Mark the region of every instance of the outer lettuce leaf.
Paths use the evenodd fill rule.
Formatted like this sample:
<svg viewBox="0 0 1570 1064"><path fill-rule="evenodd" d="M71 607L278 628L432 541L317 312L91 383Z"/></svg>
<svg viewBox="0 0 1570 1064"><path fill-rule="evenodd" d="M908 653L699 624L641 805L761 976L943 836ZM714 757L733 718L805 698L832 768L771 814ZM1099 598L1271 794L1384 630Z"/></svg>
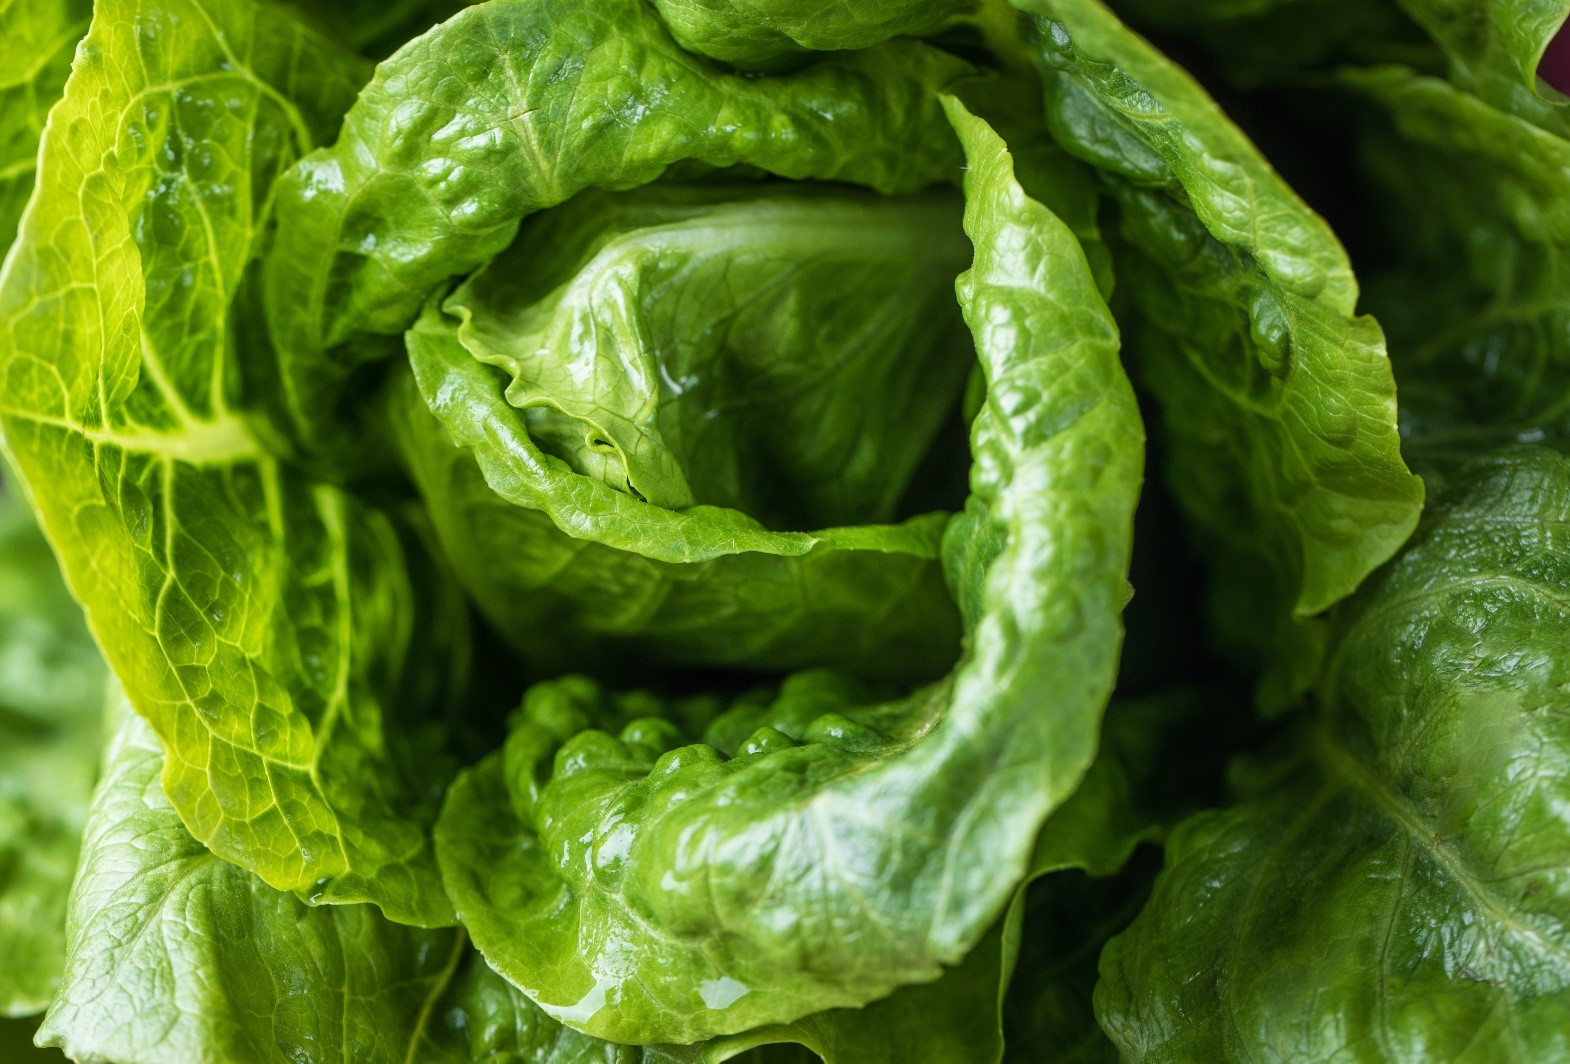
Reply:
<svg viewBox="0 0 1570 1064"><path fill-rule="evenodd" d="M1370 304L1389 328L1402 385L1403 420L1410 453L1423 462L1450 464L1491 445L1516 440L1548 440L1561 447L1570 442L1570 333L1570 142L1499 110L1447 83L1387 67L1343 76L1378 112L1362 135L1362 149L1382 198L1382 217L1392 235L1399 234L1397 265L1370 288Z"/></svg>
<svg viewBox="0 0 1570 1064"><path fill-rule="evenodd" d="M447 547L469 589L505 637L530 660L556 672L603 660L620 665L844 666L865 674L924 680L941 675L958 655L959 623L936 557L945 518L935 513L901 524L774 532L889 520L941 423L952 415L974 354L949 291L968 257L956 198L938 193L900 199L819 187L722 184L585 195L531 220L513 247L423 316L406 340L423 401L406 393L390 419ZM425 402L446 427L434 430Z"/></svg>
<svg viewBox="0 0 1570 1064"><path fill-rule="evenodd" d="M465 947L461 931L415 929L391 923L369 906L311 907L208 851L187 832L158 784L164 757L151 730L115 691L107 718L114 734L105 755L103 781L93 802L71 904L70 952L64 984L39 1034L40 1043L62 1047L74 1060L110 1060L118 1064L294 1064L299 1061L407 1064L422 1040Z"/></svg>
<svg viewBox="0 0 1570 1064"><path fill-rule="evenodd" d="M1322 91L1329 75L1358 98L1333 102L1354 134L1379 205L1375 217L1384 236L1382 270L1369 275L1368 305L1388 331L1402 391L1402 420L1408 455L1425 466L1452 463L1485 448L1516 440L1563 440L1570 425L1560 369L1570 355L1566 346L1565 249L1570 220L1564 209L1570 111L1534 74L1546 45L1570 8L1563 0L1403 0L1403 7L1429 32L1447 57L1450 83L1391 65L1334 70L1333 58L1378 59L1379 55L1323 57L1316 71ZM1310 5L1293 2L1236 5L1219 1L1185 8L1186 27L1169 27L1209 40L1212 18L1225 21L1249 15L1256 34L1285 42L1296 39L1292 12ZM1339 14L1364 13L1395 6L1334 0L1319 26L1328 28ZM1216 63L1232 74L1245 51L1219 47L1210 39ZM1159 5L1135 4L1140 14L1160 21Z"/></svg>
<svg viewBox="0 0 1570 1064"><path fill-rule="evenodd" d="M97 767L104 670L78 609L65 590L50 552L25 508L13 495L0 496L0 959L0 1016L20 1016L43 1011L58 987L65 953L65 904Z"/></svg>
<svg viewBox="0 0 1570 1064"><path fill-rule="evenodd" d="M73 48L86 29L91 9L91 0L11 0L0 6L0 258L12 243L26 202L32 190L38 145L48 110L59 97L68 76Z"/></svg>
<svg viewBox="0 0 1570 1064"><path fill-rule="evenodd" d="M460 655L461 617L407 571L412 542L383 514L277 460L247 416L240 367L253 365L257 323L246 316L246 275L267 222L273 180L302 152L333 129L365 69L276 9L241 0L103 0L42 145L39 185L0 285L0 427L94 633L133 702L170 750L163 783L193 835L274 885L326 901L373 900L397 919L430 925L451 920L427 841L444 762L431 751L439 671Z"/></svg>
<svg viewBox="0 0 1570 1064"><path fill-rule="evenodd" d="M591 187L630 188L650 182L674 163L690 160L718 168L742 163L788 178L846 181L889 193L911 191L951 177L960 162L935 92L969 71L963 61L917 42L899 42L821 60L797 73L762 79L732 74L679 48L646 0L490 0L465 11L384 63L347 116L337 144L304 160L278 189L279 232L266 264L269 327L279 349L282 415L301 439L318 444L331 438L338 397L355 366L395 351L375 336L399 334L412 323L428 295L448 278L470 272L511 244L521 218Z"/></svg>
<svg viewBox="0 0 1570 1064"><path fill-rule="evenodd" d="M1118 214L1122 245L1119 266L1132 306L1130 347L1163 412L1171 443L1171 482L1217 562L1217 616L1226 641L1271 667L1261 696L1276 707L1303 690L1312 674L1317 634L1298 622L1343 598L1409 535L1421 505L1422 487L1400 459L1393 383L1379 327L1353 312L1358 290L1343 251L1323 221L1306 208L1194 82L1115 20L1096 0L1020 0L1046 90L1049 127L1062 145L1099 171Z"/></svg>
<svg viewBox="0 0 1570 1064"><path fill-rule="evenodd" d="M979 6L976 0L793 0L653 0L676 40L688 50L739 66L765 69L782 65L808 51L829 51L864 48L901 35L917 35L937 30L952 19Z"/></svg>
<svg viewBox="0 0 1570 1064"><path fill-rule="evenodd" d="M931 981L976 945L1023 878L1039 825L1078 785L1092 758L1099 719L1115 673L1143 438L1136 407L1117 357L1117 335L1077 241L1059 219L1020 191L1001 140L950 97L946 103L968 151L966 228L976 247L975 263L957 284L986 375L987 393L973 431L972 497L945 537L944 559L969 629L967 657L951 678L894 703L822 674L798 675L772 704L745 700L706 728L717 706L702 702L665 708L644 698L607 698L575 681L534 688L502 756L459 778L438 828L438 853L459 913L491 963L556 1017L597 1036L640 1042L687 1042L874 1000L903 984ZM500 809L516 818L506 832L496 831Z"/></svg>
<svg viewBox="0 0 1570 1064"><path fill-rule="evenodd" d="M1431 508L1412 543L1340 617L1320 693L1319 714L1283 753L1238 775L1243 800L1233 809L1199 815L1176 831L1150 906L1104 953L1096 1009L1127 1059L1159 1061L1546 1061L1570 1054L1570 934L1565 921L1570 880L1570 715L1564 710L1570 670L1562 650L1570 622L1562 589L1570 583L1564 537L1570 513L1570 461L1545 449L1517 448L1469 463Z"/></svg>

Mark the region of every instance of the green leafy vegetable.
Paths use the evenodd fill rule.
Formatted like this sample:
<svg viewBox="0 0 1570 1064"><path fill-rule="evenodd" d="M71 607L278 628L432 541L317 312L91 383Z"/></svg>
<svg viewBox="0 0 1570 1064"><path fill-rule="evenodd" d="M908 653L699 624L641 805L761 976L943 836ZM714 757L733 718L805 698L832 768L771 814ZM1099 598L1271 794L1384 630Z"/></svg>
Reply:
<svg viewBox="0 0 1570 1064"><path fill-rule="evenodd" d="M762 80L730 74L681 50L644 0L615 0L590 6L571 0L492 0L462 13L384 63L348 115L336 144L309 157L286 178L279 192L279 232L265 265L270 329L278 348L287 415L304 441L330 440L333 408L354 365L390 353L373 335L399 333L414 320L426 296L444 280L479 267L510 244L522 218L591 187L631 188L651 181L673 164L694 160L717 168L744 164L783 176L854 182L885 192L912 191L950 176L958 161L934 90L970 72L965 62L916 42L896 42L822 61L800 72Z"/></svg>
<svg viewBox="0 0 1570 1064"><path fill-rule="evenodd" d="M1174 490L1203 531L1219 567L1216 612L1225 639L1272 665L1262 696L1274 708L1304 690L1311 677L1318 634L1295 623L1344 597L1410 534L1422 498L1421 484L1404 468L1393 423L1394 388L1379 328L1371 319L1353 316L1358 290L1343 252L1323 222L1309 211L1190 79L1119 24L1095 0L1031 0L1033 52L1046 85L1049 128L1066 148L1099 170L1118 211L1124 273L1133 305L1131 341L1146 383L1160 401L1171 443Z"/></svg>
<svg viewBox="0 0 1570 1064"><path fill-rule="evenodd" d="M973 497L945 535L944 565L967 618L969 652L954 676L902 700L883 701L834 677L803 673L771 705L744 700L719 717L712 700L671 707L685 731L657 704L608 696L574 681L539 687L526 700L506 748L456 784L437 834L444 874L460 916L491 963L564 1022L615 1041L685 1042L875 1000L901 984L930 981L972 947L1012 893L1044 815L1070 793L1091 760L1098 718L1113 679L1140 462L1138 412L1116 357L1116 332L1073 234L1015 183L1008 153L990 128L951 98L948 105L968 153L966 222L977 256L957 287L987 376L988 399L973 427ZM517 821L505 832L474 830L509 807Z"/></svg>
<svg viewBox="0 0 1570 1064"><path fill-rule="evenodd" d="M1191 820L1178 830L1149 908L1105 953L1096 1008L1124 1055L1143 1060L1552 1060L1570 1050L1570 943L1564 918L1570 846L1564 791L1570 742L1565 711L1566 556L1561 538L1570 509L1570 461L1544 449L1518 449L1476 459L1455 476L1406 550L1338 619L1315 718L1286 750L1239 775L1240 805Z"/></svg>
<svg viewBox="0 0 1570 1064"><path fill-rule="evenodd" d="M868 47L898 35L917 35L937 30L955 16L977 7L979 0L852 0L669 0L653 0L675 39L686 49L743 67L770 67L786 64L806 50L844 50Z"/></svg>
<svg viewBox="0 0 1570 1064"><path fill-rule="evenodd" d="M263 234L276 175L333 128L364 68L280 12L238 0L107 0L101 5L41 149L40 183L0 286L0 427L106 657L170 750L164 785L194 836L273 883L324 900L373 900L401 919L428 925L451 921L426 836L443 767L426 753L431 682L422 676L421 587L405 570L412 545L384 514L278 460L243 410L243 353L258 324L237 300ZM461 635L449 622L436 629L438 660ZM390 728L389 713L412 710L409 723Z"/></svg>
<svg viewBox="0 0 1570 1064"><path fill-rule="evenodd" d="M88 0L13 0L0 8L0 249L9 249L33 184L37 149L47 112L63 90L75 45L86 29L91 6Z"/></svg>
<svg viewBox="0 0 1570 1064"><path fill-rule="evenodd" d="M115 692L107 716L113 735L105 754L104 777L89 814L79 874L72 890L66 981L40 1032L40 1043L62 1047L73 1059L109 1060L131 1064L217 1060L241 1064L309 1060L402 1063L411 1059L465 945L457 930L421 930L392 924L367 905L312 908L210 852L187 832L159 785L164 757L151 730Z"/></svg>
<svg viewBox="0 0 1570 1064"><path fill-rule="evenodd" d="M1371 301L1388 322L1404 382L1403 417L1410 453L1428 462L1451 463L1503 442L1549 440L1561 445L1570 433L1570 396L1561 382L1570 358L1570 302L1562 292L1570 271L1569 142L1442 82L1391 68L1345 73L1344 78L1378 109L1361 139L1364 156L1388 207L1388 224L1404 234L1399 261L1371 290ZM1440 173L1465 175L1462 180L1435 181Z"/></svg>
<svg viewBox="0 0 1570 1064"><path fill-rule="evenodd" d="M937 194L899 200L802 187L653 186L635 195L586 195L527 224L512 248L427 312L406 338L420 397L408 396L392 419L451 556L491 618L524 655L564 667L593 658L600 642L659 663L794 666L829 663L885 676L930 678L943 672L957 653L960 629L936 559L944 518L930 514L897 526L843 527L808 534L795 529L888 520L939 426L952 413L971 354L960 316L946 295L967 257L957 203ZM453 442L471 451L484 480L453 449ZM428 425L427 403L447 432Z"/></svg>
<svg viewBox="0 0 1570 1064"><path fill-rule="evenodd" d="M1563 642L1570 491L1562 255L1570 110L1534 72L1570 0L1124 0L1116 4L1224 85L1222 102L1095 0L0 0L0 440L16 474L0 512L0 1015L0 1057L30 1035L93 1064L722 1064L986 1064L1048 1060L1549 1060L1570 1054Z"/></svg>

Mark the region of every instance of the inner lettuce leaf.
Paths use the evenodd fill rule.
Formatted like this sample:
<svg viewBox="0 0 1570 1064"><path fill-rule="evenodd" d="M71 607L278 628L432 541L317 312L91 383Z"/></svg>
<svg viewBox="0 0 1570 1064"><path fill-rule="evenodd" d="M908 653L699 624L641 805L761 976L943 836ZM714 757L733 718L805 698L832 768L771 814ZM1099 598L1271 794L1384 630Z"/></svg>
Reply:
<svg viewBox="0 0 1570 1064"><path fill-rule="evenodd" d="M902 199L801 184L650 186L622 195L587 194L534 220L514 245L441 302L466 350L508 377L506 397L543 448L578 472L669 510L697 505L738 508L772 530L887 521L958 390L972 358L968 336L946 297L969 256L958 196L935 192Z"/></svg>
<svg viewBox="0 0 1570 1064"><path fill-rule="evenodd" d="M77 607L66 591L48 547L22 501L9 491L0 497L0 959L0 1016L27 1016L45 1009L59 984L65 951L65 905L98 763L99 727L105 672Z"/></svg>
<svg viewBox="0 0 1570 1064"><path fill-rule="evenodd" d="M281 182L277 195L279 226L266 261L265 304L281 382L275 402L279 423L306 446L320 451L346 435L340 400L355 368L397 353L396 341L442 282L480 267L512 243L521 219L592 187L627 189L646 184L679 162L722 168L743 164L784 178L842 181L889 193L912 192L952 178L959 154L937 101L937 92L972 71L966 61L917 41L894 41L861 51L825 55L799 71L763 78L738 75L680 48L646 0L491 0L470 8L407 46L380 68L347 115L336 143L309 156Z"/></svg>
<svg viewBox="0 0 1570 1064"><path fill-rule="evenodd" d="M281 9L241 0L103 0L43 139L38 185L0 283L0 423L8 448L104 655L169 752L162 784L193 836L275 885L321 901L373 901L398 920L427 925L451 922L427 834L449 768L438 747L447 681L465 653L464 619L452 589L409 560L423 552L416 536L388 515L278 459L246 412L240 372L245 344L258 334L246 279L263 242L277 175L333 131L367 71L362 61L312 34Z"/></svg>
<svg viewBox="0 0 1570 1064"><path fill-rule="evenodd" d="M1570 880L1570 721L1566 657L1570 460L1543 447L1513 447L1472 461L1450 477L1409 546L1338 615L1313 718L1287 737L1281 750L1238 770L1239 805L1197 816L1175 831L1151 904L1103 954L1096 1010L1126 1059L1154 1061L1558 1060L1570 1053L1570 932L1565 921Z"/></svg>
<svg viewBox="0 0 1570 1064"><path fill-rule="evenodd" d="M532 689L505 748L454 784L437 831L439 860L459 914L490 963L561 1021L616 1041L687 1042L873 1001L904 984L930 982L974 947L1023 879L1040 823L1074 791L1089 765L1115 672L1144 439L1136 404L1118 359L1117 333L1077 240L1062 222L1018 188L1006 148L989 127L950 96L944 101L967 152L965 227L976 256L956 287L986 375L986 397L972 429L972 497L944 535L944 567L966 620L966 656L952 676L895 701L846 679L817 671L793 676L773 702L744 699L721 714L714 698L662 703L568 679ZM507 833L474 830L507 811L513 816Z"/></svg>
<svg viewBox="0 0 1570 1064"><path fill-rule="evenodd" d="M953 416L973 350L950 292L968 257L957 196L940 192L902 198L808 186L703 184L584 195L528 221L513 247L427 311L405 340L422 400L405 395L389 421L465 585L507 639L528 658L557 672L609 652L626 666L631 651L649 665L843 666L867 675L930 679L945 672L959 652L959 622L937 561L943 514L885 525L904 492L942 423ZM447 431L431 430L426 403Z"/></svg>
<svg viewBox="0 0 1570 1064"><path fill-rule="evenodd" d="M1158 399L1170 445L1169 478L1215 562L1215 618L1231 650L1267 669L1260 694L1266 708L1281 708L1307 688L1323 634L1305 621L1342 598L1402 544L1416 522L1424 491L1402 462L1396 425L1394 384L1378 324L1355 313L1358 290L1344 252L1324 221L1306 207L1191 78L1118 22L1097 0L1018 0L1026 18L1027 47L1044 81L1048 125L1060 145L1098 171L1116 221L1114 257L1127 302L1128 345L1142 380Z"/></svg>

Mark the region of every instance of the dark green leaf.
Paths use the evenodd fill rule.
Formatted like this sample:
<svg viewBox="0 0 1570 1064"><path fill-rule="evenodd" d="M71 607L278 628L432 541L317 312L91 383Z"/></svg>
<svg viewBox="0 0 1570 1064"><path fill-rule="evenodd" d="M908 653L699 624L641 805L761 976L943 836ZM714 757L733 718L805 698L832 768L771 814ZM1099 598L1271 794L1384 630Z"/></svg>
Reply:
<svg viewBox="0 0 1570 1064"><path fill-rule="evenodd" d="M1547 450L1520 448L1475 461L1453 478L1407 549L1338 617L1316 719L1293 733L1285 751L1239 772L1240 804L1194 818L1176 831L1150 906L1103 956L1097 1011L1127 1059L1155 1061L1548 1061L1570 1053L1570 935L1564 918L1570 874L1570 716L1565 705L1570 673L1562 648L1570 630L1570 554L1563 539L1570 515L1570 461Z"/></svg>
<svg viewBox="0 0 1570 1064"><path fill-rule="evenodd" d="M1046 84L1048 120L1055 138L1100 173L1118 214L1122 245L1117 265L1132 302L1129 346L1161 408L1170 439L1172 484L1217 564L1217 613L1224 638L1270 669L1262 694L1267 706L1278 707L1303 690L1312 676L1319 633L1300 622L1348 594L1407 537L1417 518L1423 486L1402 464L1396 427L1394 386L1379 326L1354 312L1358 290L1344 253L1323 221L1308 210L1194 81L1115 20L1096 0L1017 0L1030 17L1033 53Z"/></svg>

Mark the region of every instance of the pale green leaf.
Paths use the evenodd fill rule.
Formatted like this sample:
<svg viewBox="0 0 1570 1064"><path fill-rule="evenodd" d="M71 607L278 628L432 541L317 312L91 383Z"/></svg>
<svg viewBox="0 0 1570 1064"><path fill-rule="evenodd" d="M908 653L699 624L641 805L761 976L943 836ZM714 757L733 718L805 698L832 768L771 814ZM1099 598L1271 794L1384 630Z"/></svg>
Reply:
<svg viewBox="0 0 1570 1064"><path fill-rule="evenodd" d="M7 443L105 656L170 752L163 783L193 835L276 886L326 901L374 901L398 919L431 925L451 920L427 840L445 764L432 748L441 672L461 658L462 624L409 567L418 546L383 513L279 460L245 410L259 324L246 311L247 273L260 249L277 174L334 128L365 69L277 9L244 0L102 0L43 144L38 188L0 286L0 421Z"/></svg>
<svg viewBox="0 0 1570 1064"><path fill-rule="evenodd" d="M72 1059L136 1064L410 1064L465 950L462 931L416 929L391 923L369 905L311 907L208 851L187 832L160 788L163 754L153 733L116 692L111 699L107 723L114 732L104 758L104 775L89 815L80 868L71 896L70 950L64 985L41 1029L40 1042L61 1047Z"/></svg>

